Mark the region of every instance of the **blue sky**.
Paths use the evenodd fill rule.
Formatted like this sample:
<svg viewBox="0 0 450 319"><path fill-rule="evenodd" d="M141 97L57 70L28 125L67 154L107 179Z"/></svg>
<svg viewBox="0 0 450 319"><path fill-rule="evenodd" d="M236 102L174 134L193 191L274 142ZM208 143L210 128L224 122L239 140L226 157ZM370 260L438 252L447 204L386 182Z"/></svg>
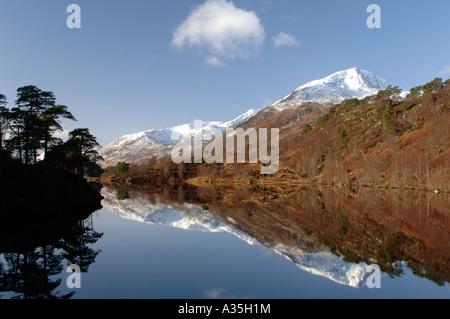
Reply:
<svg viewBox="0 0 450 319"><path fill-rule="evenodd" d="M398 0L394 1L334 0L305 1L295 0L198 0L132 0L128 1L84 0L0 0L0 92L6 95L12 108L18 87L31 84L55 93L58 103L67 105L78 119L75 123L65 123L65 128L88 127L103 146L125 134L188 123L198 120L229 120L252 108L262 108L285 96L298 86L341 70L356 67L368 70L396 85L407 89L439 77L447 79L450 75L450 18L450 2L446 0ZM373 2L381 7L382 29L369 29L365 23L370 14L365 10ZM81 29L68 29L66 7L73 2L81 7ZM226 21L216 22L226 16Z"/></svg>

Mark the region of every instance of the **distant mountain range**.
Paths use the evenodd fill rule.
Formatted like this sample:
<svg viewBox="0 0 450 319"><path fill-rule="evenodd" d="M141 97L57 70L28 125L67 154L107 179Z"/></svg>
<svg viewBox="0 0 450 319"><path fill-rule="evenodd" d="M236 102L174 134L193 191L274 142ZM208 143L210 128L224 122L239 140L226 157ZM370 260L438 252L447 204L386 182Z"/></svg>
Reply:
<svg viewBox="0 0 450 319"><path fill-rule="evenodd" d="M222 122L203 122L203 133L217 129L223 131L239 124L261 122L267 115L271 115L308 103L313 103L321 105L333 105L351 98L362 98L373 95L386 88L389 84L386 80L379 78L369 71L353 68L348 70L340 71L322 79L313 81L301 86L285 97L261 111L252 109L230 121ZM101 163L103 167L115 166L118 162L122 161L134 164L145 164L152 157L164 157L169 156L173 145L183 139L190 139L197 134L202 134L201 130L195 129L193 123L159 130L152 130L123 136L114 142L102 148L99 152L105 160Z"/></svg>
<svg viewBox="0 0 450 319"><path fill-rule="evenodd" d="M157 130L151 130L133 134L125 135L114 142L102 148L100 153L104 160L101 164L105 167L115 166L120 161L135 164L144 164L149 161L151 157L163 158L170 155L172 148L175 143L181 142L189 140L198 135L217 130L224 131L259 111L252 109L230 121L222 122L203 122L203 130L194 127L194 123L181 125L169 128Z"/></svg>

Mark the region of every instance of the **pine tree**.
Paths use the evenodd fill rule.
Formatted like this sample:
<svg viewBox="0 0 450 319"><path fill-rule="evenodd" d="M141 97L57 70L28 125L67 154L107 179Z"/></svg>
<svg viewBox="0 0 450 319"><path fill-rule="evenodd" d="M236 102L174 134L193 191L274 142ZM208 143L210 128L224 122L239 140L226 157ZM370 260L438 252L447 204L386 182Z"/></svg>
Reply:
<svg viewBox="0 0 450 319"><path fill-rule="evenodd" d="M95 137L90 133L89 129L85 128L86 129L76 129L69 133L69 140L65 143L69 151L68 160L72 168L82 177L85 171L85 167L102 159L98 152L96 148L100 146Z"/></svg>
<svg viewBox="0 0 450 319"><path fill-rule="evenodd" d="M12 115L15 122L22 130L20 131L14 132L19 139L19 144L23 138L26 176L28 175L30 160L30 151L33 146L36 155L36 148L39 147L39 135L41 132L38 128L40 121L40 116L51 107L55 106L56 99L53 93L41 90L35 86L28 86L22 87L17 90L17 98L16 103L17 107L12 109Z"/></svg>
<svg viewBox="0 0 450 319"><path fill-rule="evenodd" d="M45 170L47 174L48 167L48 161L47 157L49 145L54 140L53 135L56 131L62 131L61 120L64 119L68 119L76 121L75 117L68 111L68 107L63 105L56 105L50 107L43 112L40 117L42 137L43 141Z"/></svg>
<svg viewBox="0 0 450 319"><path fill-rule="evenodd" d="M7 100L5 95L1 94L0 95L0 178L2 177L3 173L3 135L5 132L4 127L4 123L6 119L7 114L9 110L6 108L7 104Z"/></svg>

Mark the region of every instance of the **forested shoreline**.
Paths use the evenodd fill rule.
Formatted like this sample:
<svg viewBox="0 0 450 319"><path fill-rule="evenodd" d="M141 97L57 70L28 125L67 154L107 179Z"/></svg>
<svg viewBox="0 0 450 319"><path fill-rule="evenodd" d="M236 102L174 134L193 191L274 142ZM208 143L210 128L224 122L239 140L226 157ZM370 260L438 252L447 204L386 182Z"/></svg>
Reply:
<svg viewBox="0 0 450 319"><path fill-rule="evenodd" d="M57 137L57 133L63 131L62 120L69 120L76 121L75 116L69 111L69 107L56 103L56 97L52 91L44 91L33 85L17 88L17 96L14 107L9 108L7 97L0 93L0 175L1 179L10 178L29 178L31 173L47 176L51 172L64 171L83 177L86 173L92 176L99 176L102 171L96 162L101 158L96 149L99 145L96 139L87 128L80 128L72 130L68 135L68 140L64 141Z"/></svg>
<svg viewBox="0 0 450 319"><path fill-rule="evenodd" d="M100 159L96 149L99 143L87 128L76 129L70 132L67 141L57 138L56 134L63 130L62 123L63 119L76 120L67 106L57 104L55 95L49 91L43 91L34 85L18 88L15 106L9 108L6 96L0 94L0 218L1 222L0 247L8 247L12 244L22 242L24 246L28 241L33 242L33 238L56 231L69 222L86 218L95 211L101 208L101 198L100 191L101 185L87 182L86 176L100 176L102 170L95 162Z"/></svg>
<svg viewBox="0 0 450 319"><path fill-rule="evenodd" d="M262 119L262 123L253 123L256 127L280 127L280 170L276 175L264 176L260 174L260 164L236 164L232 163L214 164L175 164L168 158L152 158L150 153L148 163L143 165L130 165L124 162L119 163L118 170L112 167L106 169L104 178L115 181L143 184L173 185L188 182L197 185L225 185L243 184L261 186L272 185L279 188L311 183L339 187L365 187L419 190L440 193L450 191L450 80L444 81L438 77L431 82L412 88L407 96L402 96L402 91L397 87L390 86L374 95L363 99L350 99L336 105L331 105L318 116L299 118L299 114L309 114L314 107L308 103Z"/></svg>

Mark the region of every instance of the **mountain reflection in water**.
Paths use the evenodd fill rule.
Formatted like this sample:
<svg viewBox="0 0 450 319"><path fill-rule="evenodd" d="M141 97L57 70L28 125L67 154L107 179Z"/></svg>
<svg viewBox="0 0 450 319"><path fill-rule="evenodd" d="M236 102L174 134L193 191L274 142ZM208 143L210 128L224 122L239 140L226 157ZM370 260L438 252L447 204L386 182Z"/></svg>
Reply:
<svg viewBox="0 0 450 319"><path fill-rule="evenodd" d="M400 277L408 266L416 276L425 277L441 286L449 282L450 270L448 266L450 259L450 223L448 213L450 199L448 195L402 191L387 191L368 189L357 190L305 187L280 193L241 187L229 189L198 188L194 187L158 190L152 189L127 190L109 187L102 188L103 206L125 219L151 224L166 225L191 231L214 232L227 232L252 245L260 244L283 256L305 271L350 287L361 287L371 273L368 269L369 265L376 264L391 277Z"/></svg>

